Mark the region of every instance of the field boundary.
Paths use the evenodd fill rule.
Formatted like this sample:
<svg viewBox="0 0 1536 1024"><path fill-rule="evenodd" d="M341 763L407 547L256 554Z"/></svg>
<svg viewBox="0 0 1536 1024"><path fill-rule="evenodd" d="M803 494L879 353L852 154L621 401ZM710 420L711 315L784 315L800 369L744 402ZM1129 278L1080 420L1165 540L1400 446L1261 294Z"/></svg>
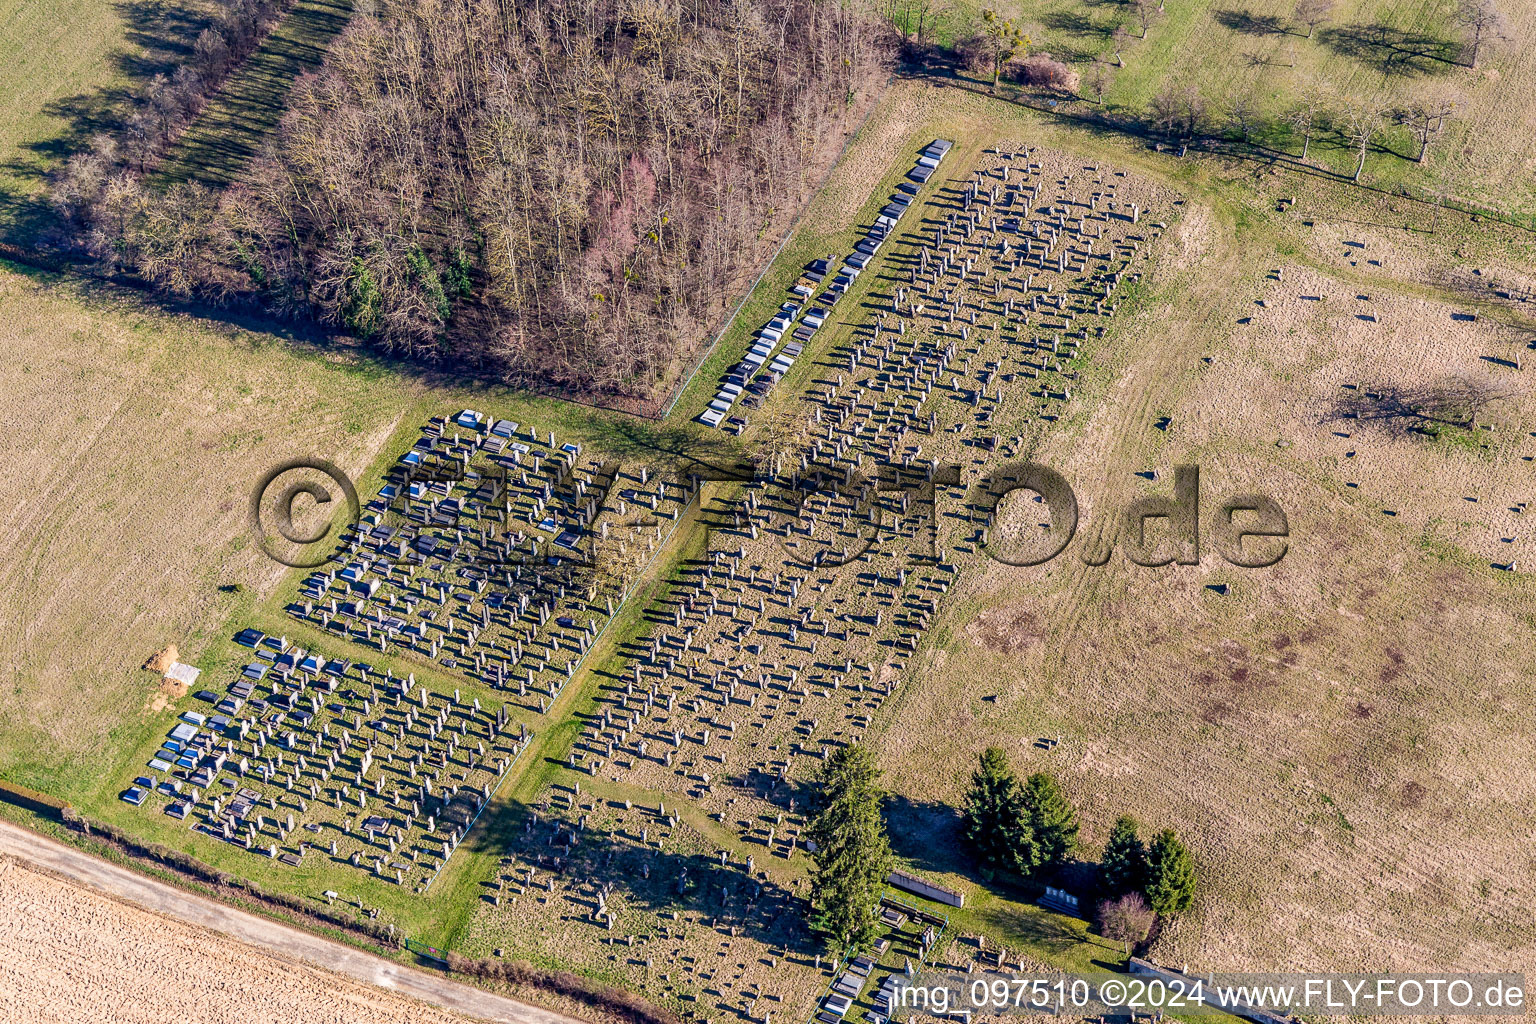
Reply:
<svg viewBox="0 0 1536 1024"><path fill-rule="evenodd" d="M268 918L201 893L96 856L74 845L46 837L8 821L0 821L0 853L75 885L197 928L205 928L283 959L295 959L375 987L394 991L456 1013L517 1024L585 1024L578 1018L421 970L284 920Z"/></svg>

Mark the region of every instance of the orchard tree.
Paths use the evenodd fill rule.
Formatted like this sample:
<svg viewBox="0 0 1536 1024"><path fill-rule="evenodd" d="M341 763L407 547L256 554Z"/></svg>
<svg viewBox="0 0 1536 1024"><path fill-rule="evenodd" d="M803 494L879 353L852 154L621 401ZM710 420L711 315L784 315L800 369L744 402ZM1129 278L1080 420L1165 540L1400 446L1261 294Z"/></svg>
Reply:
<svg viewBox="0 0 1536 1024"><path fill-rule="evenodd" d="M1366 158L1383 126L1383 117L1380 109L1374 106L1364 106L1351 109L1345 115L1343 127L1345 137L1356 150L1357 162L1351 181L1359 182Z"/></svg>
<svg viewBox="0 0 1536 1024"><path fill-rule="evenodd" d="M868 749L855 745L840 748L827 760L820 777L821 789L805 836L815 844L809 925L836 951L866 948L881 932L880 899L893 862L880 807L884 795L877 782L880 773Z"/></svg>
<svg viewBox="0 0 1536 1024"><path fill-rule="evenodd" d="M1123 69L1125 65L1123 57L1123 51L1130 38L1130 34L1124 24L1117 24L1111 33L1111 42L1117 66Z"/></svg>
<svg viewBox="0 0 1536 1024"><path fill-rule="evenodd" d="M1293 132L1302 136L1303 144L1300 159L1303 164L1307 161L1311 142L1327 110L1326 94L1319 89L1310 87L1302 91L1300 98L1283 114L1283 119Z"/></svg>
<svg viewBox="0 0 1536 1024"><path fill-rule="evenodd" d="M1088 87L1097 104L1102 105L1104 101L1104 97L1110 86L1112 79L1112 74L1105 63L1097 60L1094 65L1094 69L1089 78Z"/></svg>
<svg viewBox="0 0 1536 1024"><path fill-rule="evenodd" d="M1260 128L1263 119L1251 87L1238 87L1228 95L1223 106L1222 113L1230 130L1236 133L1244 143L1248 143L1255 131Z"/></svg>
<svg viewBox="0 0 1536 1024"><path fill-rule="evenodd" d="M1470 49L1469 66L1476 69L1483 45L1507 39L1508 22L1494 0L1458 0L1453 17L1456 23L1468 32Z"/></svg>
<svg viewBox="0 0 1536 1024"><path fill-rule="evenodd" d="M982 753L966 797L966 807L963 817L963 831L968 846L982 863L992 869L1014 871L1027 876L1038 863L1038 851L1023 800L1023 788L1000 747L990 747Z"/></svg>
<svg viewBox="0 0 1536 1024"><path fill-rule="evenodd" d="M1419 144L1415 162L1421 163L1425 160L1430 143L1443 129L1446 123L1454 114L1458 104L1455 96L1445 91L1434 91L1420 95L1393 112L1393 120L1408 129Z"/></svg>
<svg viewBox="0 0 1536 1024"><path fill-rule="evenodd" d="M1023 803L1038 852L1038 868L1054 868L1060 866L1076 850L1076 840L1079 827L1075 812L1054 777L1046 773L1036 773L1028 778L1024 786Z"/></svg>
<svg viewBox="0 0 1536 1024"><path fill-rule="evenodd" d="M1161 832L1152 843L1148 852L1148 879L1145 892L1149 906L1160 915L1169 915L1182 912L1191 905L1195 893L1197 880L1192 857L1172 829Z"/></svg>
<svg viewBox="0 0 1536 1024"><path fill-rule="evenodd" d="M1296 22L1306 26L1306 38L1311 39L1317 27L1331 19L1335 0L1297 0L1294 9L1293 17Z"/></svg>
<svg viewBox="0 0 1536 1024"><path fill-rule="evenodd" d="M1101 888L1106 895L1114 897L1141 890L1147 882L1147 852L1138 832L1138 823L1128 814L1116 821L1106 845L1101 865Z"/></svg>

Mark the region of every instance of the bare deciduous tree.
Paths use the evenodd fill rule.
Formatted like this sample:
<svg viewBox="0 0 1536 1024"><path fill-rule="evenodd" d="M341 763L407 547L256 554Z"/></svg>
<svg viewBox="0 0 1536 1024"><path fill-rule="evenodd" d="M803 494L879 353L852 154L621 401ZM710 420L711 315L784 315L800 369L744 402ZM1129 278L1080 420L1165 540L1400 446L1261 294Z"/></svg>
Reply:
<svg viewBox="0 0 1536 1024"><path fill-rule="evenodd" d="M1123 944L1128 956L1137 944L1146 940L1156 919L1144 896L1138 892L1131 892L1112 900L1103 901L1098 908L1100 931L1105 937Z"/></svg>
<svg viewBox="0 0 1536 1024"><path fill-rule="evenodd" d="M1229 129L1236 132L1243 143L1248 143L1261 121L1261 115L1253 91L1250 87L1239 86L1227 95L1222 107L1222 114Z"/></svg>
<svg viewBox="0 0 1536 1024"><path fill-rule="evenodd" d="M1334 0L1297 0L1293 12L1294 21L1307 27L1306 38L1312 38L1317 28L1331 19L1334 7Z"/></svg>
<svg viewBox="0 0 1536 1024"><path fill-rule="evenodd" d="M1181 110L1183 117L1183 135L1186 140L1192 140L1202 134L1206 123L1207 105L1206 99L1194 85L1185 87L1180 96Z"/></svg>
<svg viewBox="0 0 1536 1024"><path fill-rule="evenodd" d="M929 38L953 11L947 0L910 0L905 19L908 28L912 29L915 21L915 40L920 45L926 43Z"/></svg>
<svg viewBox="0 0 1536 1024"><path fill-rule="evenodd" d="M1426 157L1430 143L1444 128L1446 123L1454 114L1459 102L1458 97L1448 89L1436 88L1421 93L1393 111L1393 121L1410 131L1419 145L1414 162L1422 163Z"/></svg>
<svg viewBox="0 0 1536 1024"><path fill-rule="evenodd" d="M1089 74L1088 85L1089 91L1094 97L1097 104L1102 105L1107 92L1112 80L1112 74L1106 64L1102 61L1095 61L1093 71Z"/></svg>
<svg viewBox="0 0 1536 1024"><path fill-rule="evenodd" d="M1346 139L1356 151L1357 163L1351 180L1357 183L1360 179L1366 158L1377 137L1384 125L1384 118L1381 108L1373 102L1352 107L1345 112L1342 127Z"/></svg>
<svg viewBox="0 0 1536 1024"><path fill-rule="evenodd" d="M1149 108L1149 117L1154 128L1167 134L1172 135L1181 118L1181 108L1179 94L1176 88L1171 82L1167 82L1152 99Z"/></svg>
<svg viewBox="0 0 1536 1024"><path fill-rule="evenodd" d="M1454 21L1468 32L1470 49L1469 66L1476 68L1484 45L1507 40L1508 23L1495 0L1458 0L1453 16Z"/></svg>
<svg viewBox="0 0 1536 1024"><path fill-rule="evenodd" d="M1111 42L1117 66L1121 68L1125 67L1123 55L1123 50L1130 37L1129 32L1123 24L1117 24L1111 32Z"/></svg>
<svg viewBox="0 0 1536 1024"><path fill-rule="evenodd" d="M1300 96L1283 115L1285 123L1297 134L1302 137L1303 142L1300 160L1304 163L1308 160L1310 144L1320 122L1327 110L1327 94L1315 86L1302 89Z"/></svg>

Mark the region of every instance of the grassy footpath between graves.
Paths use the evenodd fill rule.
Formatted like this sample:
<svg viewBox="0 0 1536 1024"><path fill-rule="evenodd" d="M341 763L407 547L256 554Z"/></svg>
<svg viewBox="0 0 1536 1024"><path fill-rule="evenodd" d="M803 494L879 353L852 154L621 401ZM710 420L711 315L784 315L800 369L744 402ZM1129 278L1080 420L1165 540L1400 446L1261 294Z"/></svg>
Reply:
<svg viewBox="0 0 1536 1024"><path fill-rule="evenodd" d="M785 302L795 298L788 291L808 262L831 253L846 256L879 211L889 202L887 197L911 167L918 150L937 137L949 137L943 116L927 111L914 115L907 101L916 85L901 79L890 86L850 144L844 158L830 176L825 188L811 201L799 226L742 306L714 350L676 402L668 422L681 425L699 414L719 387L721 377L745 356L755 334ZM865 273L831 311L826 324L806 349L806 356L822 344L827 334L867 292L870 273ZM760 422L770 408L789 404L798 393L787 378L776 385L762 408L747 411L738 403L731 414L746 415L750 423ZM934 195L943 175L936 175L913 201L914 208ZM873 261L871 269L890 257L887 250ZM694 429L717 432L696 423Z"/></svg>
<svg viewBox="0 0 1536 1024"><path fill-rule="evenodd" d="M587 719L597 711L599 692L616 678L626 659L620 647L639 634L648 611L665 598L687 564L705 556L708 532L703 526L706 499L702 495L654 557L652 574L634 590L568 686L569 695L563 694L553 705L510 779L493 799L490 810L463 843L434 890L445 881L455 897L421 922L426 942L452 949L472 915L479 893L470 898L468 889L496 876L502 855L499 837L511 838L521 829L529 805L567 769L570 752Z"/></svg>

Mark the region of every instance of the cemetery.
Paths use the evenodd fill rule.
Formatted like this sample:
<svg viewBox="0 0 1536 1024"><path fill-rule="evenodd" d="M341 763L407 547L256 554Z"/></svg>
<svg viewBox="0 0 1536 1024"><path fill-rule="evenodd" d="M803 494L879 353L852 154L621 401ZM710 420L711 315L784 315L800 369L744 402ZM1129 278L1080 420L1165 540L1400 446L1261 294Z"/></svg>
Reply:
<svg viewBox="0 0 1536 1024"><path fill-rule="evenodd" d="M134 806L153 807L199 831L292 866L319 855L424 893L514 764L627 593L631 581L692 501L691 485L663 481L649 469L581 459L580 446L465 410L429 422L326 566L303 579L287 613L335 638L335 648L316 651L248 627L231 638L252 656L224 693L199 692L208 710L186 710L121 799ZM436 693L415 677L366 663L369 650L462 679L465 692Z"/></svg>
<svg viewBox="0 0 1536 1024"><path fill-rule="evenodd" d="M251 651L252 660L221 694L204 690L196 696L209 709L185 711L123 798L146 811L153 807L204 834L295 868L309 858L322 858L420 893L429 887L528 744L532 732L506 702L493 707L474 697L433 691L410 675L401 678L338 654L304 650L282 638L246 628L234 640Z"/></svg>
<svg viewBox="0 0 1536 1024"><path fill-rule="evenodd" d="M157 755L123 793L132 810L247 850L279 873L322 861L376 884L454 904L453 948L465 956L521 958L567 967L637 990L698 1020L883 1022L894 977L915 966L959 959L958 969L1019 954L970 946L945 915L974 913L937 867L892 875L880 944L846 964L819 948L805 930L808 785L831 752L851 743L907 744L897 772L904 794L946 790L963 744L931 752L959 707L1055 764L1110 760L1046 712L1012 719L1003 682L1050 615L997 608L999 569L983 549L1000 529L981 481L1007 461L1038 456L1045 439L1083 429L1127 321L1188 212L1181 193L1127 168L1019 140L985 144L924 141L897 156L874 210L811 260L796 259L772 314L700 406L695 431L757 455L754 478L711 486L471 408L429 419L396 461L329 563L300 577L283 613L303 643L250 628L234 638L252 653L233 679L200 678L202 704L174 723ZM1328 283L1290 268L1264 278L1236 335L1259 345L1303 317ZM1350 337L1364 345L1396 325L1401 306L1360 293L1348 310ZM1101 683L1094 661L1070 668L1079 719L1127 698ZM434 889L434 881L467 836L496 866ZM1230 394L1256 388L1242 373L1262 357L1252 352L1208 371ZM1351 459L1355 440L1317 427L1301 449ZM1090 914L1079 893L1053 888L1040 903L1061 918ZM1200 730L1228 728L1228 704L1187 710ZM644 578L658 584L615 632L608 630ZM940 620L959 603L979 612L958 636ZM687 527L686 556L661 554L674 530ZM1155 737L1144 737L1145 762L1166 777ZM1043 527L1027 501L1008 529ZM1073 590L1061 599L1067 616L1091 599ZM1276 434L1302 436L1295 420L1274 422ZM1148 431L1181 422L1175 404Z"/></svg>
<svg viewBox="0 0 1536 1024"><path fill-rule="evenodd" d="M530 769L521 758L539 734L574 719L575 737L540 754L559 758L532 798L499 818L496 874L435 898L472 901L460 943L467 955L545 958L608 974L699 1017L721 1009L756 1019L883 1020L894 976L952 948L946 915L961 895L908 873L893 874L883 920L890 930L865 958L837 964L804 931L806 784L833 748L879 737L906 687L930 626L953 589L986 564L978 548L988 512L970 489L982 471L1017 452L1021 435L1070 409L1079 361L1101 341L1179 199L1124 172L1016 143L987 148L976 167L951 166L949 141L926 144L873 222L860 226L846 257L812 260L700 418L750 438L751 414L770 399L792 411L791 436L760 461L755 478L715 490L471 408L431 418L396 461L326 564L303 575L284 611L321 650L247 627L232 639L251 654L223 691L202 690L206 710L186 711L123 799L288 869L317 859L423 896L508 778ZM696 504L708 545L678 565L598 670L584 664L673 529ZM798 360L812 364L798 395L775 387Z"/></svg>
<svg viewBox="0 0 1536 1024"><path fill-rule="evenodd" d="M1076 361L1104 336L1123 286L1137 277L1177 198L1108 167L1089 166L1019 144L989 149L978 169L954 168L874 236L881 258L862 267L862 317L849 329L807 338L814 379L797 398L798 435L760 464L756 478L701 498L710 547L679 567L665 595L645 608L643 629L622 643L616 669L593 674L594 697L560 771L543 791L468 930L478 955L521 944L525 954L556 935L572 959L600 965L661 998L712 982L718 1006L762 1020L765 1007L751 980L753 959L791 957L790 936L804 932L775 925L805 866L806 784L832 748L879 737L938 610L966 574L985 571L977 541L987 513L969 492L980 471L1012 454L1024 421L1048 422L1070 404ZM789 1015L840 1019L867 987L870 999L888 991L877 977L921 960L941 934L907 911L871 961L843 966L828 1005L813 1010L804 991ZM911 878L889 897L940 914L957 895ZM803 301L835 268L819 260L792 287ZM717 942L737 991L701 972ZM916 170L933 169L945 151L927 147Z"/></svg>
<svg viewBox="0 0 1536 1024"><path fill-rule="evenodd" d="M1536 7L1470 0L1393 12L1304 4L1017 10L941 4L674 10L674 6L262 3L272 32L192 27L158 5L109 5L18 108L18 188L0 292L10 363L7 685L0 770L6 822L183 881L238 908L405 942L376 966L450 971L554 1013L588 1014L563 980L648 1001L689 1024L887 1024L902 976L1115 968L1196 976L1286 962L1333 971L1521 971L1536 943L1530 838L1536 790L1519 784L1536 742L1530 469L1536 458L1536 225L1526 105ZM299 970L217 935L30 869L4 858L35 1006L88 1020L136 1011L240 1018L307 986L298 1017L437 1014ZM873 944L854 952L818 938L811 888L819 775L854 743L872 753L882 799L858 807L892 847ZM1080 823L1076 849L1040 868L984 854L965 818L978 752L996 746L1021 777L1053 779ZM345 469L362 493L360 513L299 570L250 539L248 486L264 469L305 456ZM1106 834L1131 810L1145 839L1176 829L1201 880L1191 906L1162 905L1140 946L1104 914ZM216 132L226 70L266 112L236 179L166 176L167 154ZM1205 557L1150 565L1131 557L1134 501L1163 502L1198 463ZM1218 555L1230 495L1271 497L1290 519L1284 562L1257 569ZM994 555L1039 541L1061 517L1008 473L1027 462L1058 470L1078 500L1075 540L1047 563L1016 566ZM441 76L374 74L379 56L405 53ZM275 71L298 53L316 74Z"/></svg>
<svg viewBox="0 0 1536 1024"><path fill-rule="evenodd" d="M664 479L654 468L603 460L554 435L465 409L453 418L435 418L399 462L329 565L305 578L289 614L363 648L410 657L516 697L518 705L542 715L555 700L627 594L627 587L693 501L693 483Z"/></svg>

